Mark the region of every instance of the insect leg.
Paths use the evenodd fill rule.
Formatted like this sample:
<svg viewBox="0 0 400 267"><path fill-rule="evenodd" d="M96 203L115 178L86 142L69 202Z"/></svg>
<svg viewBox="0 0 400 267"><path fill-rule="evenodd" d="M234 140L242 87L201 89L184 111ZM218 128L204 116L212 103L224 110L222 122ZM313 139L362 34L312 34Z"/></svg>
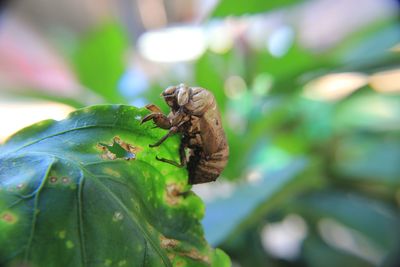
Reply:
<svg viewBox="0 0 400 267"><path fill-rule="evenodd" d="M156 159L163 162L171 164L177 167L181 168L186 166L187 162L185 151L185 145L182 143L181 143L179 151L180 155L180 163L179 163L175 161L163 158L160 158L156 156Z"/></svg>
<svg viewBox="0 0 400 267"><path fill-rule="evenodd" d="M150 120L153 120L157 127L165 129L169 129L171 126L171 124L168 118L168 117L163 114L159 113L152 113L147 115L141 120L141 124Z"/></svg>
<svg viewBox="0 0 400 267"><path fill-rule="evenodd" d="M172 135L176 133L178 128L175 126L173 127L171 127L167 134L162 137L159 141L154 144L150 144L149 147L156 147L160 145L167 139Z"/></svg>
<svg viewBox="0 0 400 267"><path fill-rule="evenodd" d="M187 162L187 159L185 151L186 144L185 146L184 142L181 142L179 150L181 165L182 166L186 166Z"/></svg>
<svg viewBox="0 0 400 267"><path fill-rule="evenodd" d="M162 110L157 106L153 104L149 104L145 106L145 108L153 112L154 113L162 113Z"/></svg>
<svg viewBox="0 0 400 267"><path fill-rule="evenodd" d="M161 109L155 105L154 104L150 104L146 106L146 110L147 109L151 111L151 113L147 115L141 120L141 124L150 120L154 120L153 121L156 125L156 126L164 129L168 129L172 126L170 121L168 117L162 113Z"/></svg>
<svg viewBox="0 0 400 267"><path fill-rule="evenodd" d="M175 161L163 158L160 158L156 156L156 159L162 162L168 163L177 167L181 168L185 166L184 164L181 163L183 162L179 163Z"/></svg>

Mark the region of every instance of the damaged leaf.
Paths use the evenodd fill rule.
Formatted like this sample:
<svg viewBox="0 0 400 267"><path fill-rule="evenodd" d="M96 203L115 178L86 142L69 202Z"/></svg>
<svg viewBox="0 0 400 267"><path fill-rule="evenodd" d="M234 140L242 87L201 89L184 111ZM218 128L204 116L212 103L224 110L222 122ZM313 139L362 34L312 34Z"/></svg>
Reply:
<svg viewBox="0 0 400 267"><path fill-rule="evenodd" d="M155 160L155 154L174 159L178 158L179 137L173 138L155 151L147 146L158 140L165 132L150 125L140 125L140 120L148 111L132 107L117 105L103 105L77 110L61 121L44 121L24 129L13 136L0 148L0 266L10 267L19 266L128 266L230 266L229 258L220 250L211 248L204 239L200 221L204 214L204 203L189 189L186 170Z"/></svg>
<svg viewBox="0 0 400 267"><path fill-rule="evenodd" d="M132 160L136 158L136 154L139 150L139 149L130 144L127 143L122 141L119 137L114 137L113 142L111 145L100 143L98 144L101 149L104 153L102 154L102 158L105 159L116 160L114 159L122 158L126 160Z"/></svg>

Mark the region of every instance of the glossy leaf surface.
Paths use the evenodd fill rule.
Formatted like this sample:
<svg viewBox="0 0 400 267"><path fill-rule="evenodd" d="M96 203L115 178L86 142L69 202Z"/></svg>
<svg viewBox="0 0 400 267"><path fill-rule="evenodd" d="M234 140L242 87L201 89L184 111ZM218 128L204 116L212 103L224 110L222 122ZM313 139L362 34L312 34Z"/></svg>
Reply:
<svg viewBox="0 0 400 267"><path fill-rule="evenodd" d="M9 266L60 266L229 266L229 259L222 251L212 249L203 238L203 230L199 222L204 213L204 206L201 200L189 190L186 171L155 160L156 155L177 160L178 138L168 140L159 148L152 149L147 146L158 140L165 132L148 123L140 126L140 120L148 111L120 105L103 105L77 110L61 121L44 121L24 129L9 139L0 149L0 265Z"/></svg>

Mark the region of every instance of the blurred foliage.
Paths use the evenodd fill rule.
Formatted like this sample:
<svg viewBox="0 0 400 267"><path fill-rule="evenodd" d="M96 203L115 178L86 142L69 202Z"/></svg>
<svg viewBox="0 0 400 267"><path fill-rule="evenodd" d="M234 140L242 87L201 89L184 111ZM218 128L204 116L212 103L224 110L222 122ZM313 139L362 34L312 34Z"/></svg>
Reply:
<svg viewBox="0 0 400 267"><path fill-rule="evenodd" d="M286 6L300 3L302 1L296 0L291 0L269 1L270 0L265 1L251 0L241 1L237 1L221 0L216 7L212 13L212 16L217 17L223 17L235 15L241 15L259 13L264 13L264 12L282 8Z"/></svg>
<svg viewBox="0 0 400 267"><path fill-rule="evenodd" d="M148 89L142 94L149 103L154 103L167 110L159 95L162 88L159 84L184 82L205 87L214 93L221 111L230 147L230 161L221 178L233 188L228 196L214 198L208 203L204 226L208 240L214 245L222 246L235 262L243 266L361 266L381 266L394 267L400 264L399 202L400 203L400 96L395 93L381 93L366 85L345 97L335 101L307 98L304 93L304 86L314 78L333 73L352 71L371 75L378 71L394 69L400 66L399 53L390 52L390 48L399 42L399 21L385 18L348 35L335 46L318 52L304 48L296 39L283 56L276 57L266 50L256 49L238 42L227 52L219 54L208 50L198 59L188 65L189 74L185 82L172 73L162 81L151 81ZM105 102L126 102L117 90L117 82L125 66L122 59L126 47L125 38L119 29L107 26L81 42L74 61L77 73L83 84L104 98ZM295 258L281 258L264 246L262 241L263 229L274 223L284 222L290 214L297 214L307 225L306 237L300 241L301 247ZM252 13L264 13L278 8L284 11L300 1L246 1L246 5L238 1L221 0L210 18L242 15ZM246 85L237 97L229 97L224 89L228 78L234 76L240 77ZM256 174L256 180L250 183L246 180Z"/></svg>
<svg viewBox="0 0 400 267"><path fill-rule="evenodd" d="M126 35L120 26L116 24L108 24L89 34L79 43L74 59L76 72L82 84L94 91L103 98L105 102L112 103L125 103L124 98L120 95L116 89L119 81L125 69L126 63L124 60L128 45L127 39Z"/></svg>

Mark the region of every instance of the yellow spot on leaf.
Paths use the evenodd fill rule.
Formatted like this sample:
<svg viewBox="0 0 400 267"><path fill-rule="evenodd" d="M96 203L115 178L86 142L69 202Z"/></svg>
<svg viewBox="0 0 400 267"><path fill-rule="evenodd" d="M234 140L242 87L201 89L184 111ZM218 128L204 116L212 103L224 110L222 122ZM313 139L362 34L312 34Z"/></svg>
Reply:
<svg viewBox="0 0 400 267"><path fill-rule="evenodd" d="M118 265L119 267L126 266L127 265L127 261L125 260L123 260L119 262Z"/></svg>
<svg viewBox="0 0 400 267"><path fill-rule="evenodd" d="M75 183L71 183L69 187L71 190L75 190L77 187Z"/></svg>
<svg viewBox="0 0 400 267"><path fill-rule="evenodd" d="M183 260L183 259L179 259L174 262L174 266L179 267L187 266L186 265L186 261Z"/></svg>
<svg viewBox="0 0 400 267"><path fill-rule="evenodd" d="M114 222L121 221L124 217L122 213L123 212L117 211L116 211L113 216L113 220Z"/></svg>
<svg viewBox="0 0 400 267"><path fill-rule="evenodd" d="M170 261L172 262L174 260L175 256L175 254L169 253L167 255Z"/></svg>
<svg viewBox="0 0 400 267"><path fill-rule="evenodd" d="M111 176L119 178L120 176L121 178L121 174L117 171L113 169L109 168L104 168L104 173L105 173Z"/></svg>
<svg viewBox="0 0 400 267"><path fill-rule="evenodd" d="M58 234L58 237L61 239L65 239L66 235L66 231L64 230L62 232L61 230Z"/></svg>
<svg viewBox="0 0 400 267"><path fill-rule="evenodd" d="M65 242L67 248L70 249L74 248L74 244L71 240L67 240L66 243Z"/></svg>

